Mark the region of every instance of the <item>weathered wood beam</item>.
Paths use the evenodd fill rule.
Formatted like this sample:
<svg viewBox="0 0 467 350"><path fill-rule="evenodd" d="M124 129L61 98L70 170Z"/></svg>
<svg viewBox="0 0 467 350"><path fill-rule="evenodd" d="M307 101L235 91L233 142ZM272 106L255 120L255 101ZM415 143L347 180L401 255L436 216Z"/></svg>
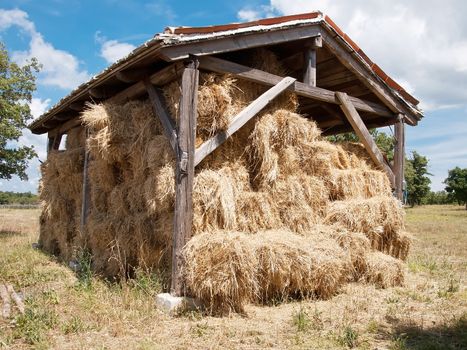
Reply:
<svg viewBox="0 0 467 350"><path fill-rule="evenodd" d="M82 125L82 122L80 118L76 116L75 118L71 119L64 123L49 131L49 136L54 136L59 134L63 134L75 127Z"/></svg>
<svg viewBox="0 0 467 350"><path fill-rule="evenodd" d="M5 320L9 318L10 317L11 309L10 296L5 285L1 284L0 285L0 297L2 300L2 316Z"/></svg>
<svg viewBox="0 0 467 350"><path fill-rule="evenodd" d="M153 85L161 86L171 82L179 76L183 68L182 62L178 62L166 67L155 73L150 76L150 80ZM119 92L110 98L106 100L107 103L122 104L136 97L144 94L147 90L144 81L140 81ZM82 124L77 115L72 119L58 126L49 132L54 133L65 133L69 130Z"/></svg>
<svg viewBox="0 0 467 350"><path fill-rule="evenodd" d="M117 93L120 90L115 87L111 86L99 86L101 87L91 88L89 91L89 95L94 98L99 99L106 99L111 97Z"/></svg>
<svg viewBox="0 0 467 350"><path fill-rule="evenodd" d="M246 34L234 37L230 36L221 37L206 41L199 41L185 42L180 44L162 48L160 51L161 57L168 61L174 61L186 58L191 54L199 56L210 55L240 50L257 47L304 39L308 39L320 35L321 29L319 25L316 26L298 27L265 32Z"/></svg>
<svg viewBox="0 0 467 350"><path fill-rule="evenodd" d="M68 106L71 110L80 112L81 111L84 109L85 103L84 101L77 101L72 103Z"/></svg>
<svg viewBox="0 0 467 350"><path fill-rule="evenodd" d="M150 75L150 70L148 69L143 68L139 69L134 69L122 71L116 73L116 78L121 81L125 83L134 83L144 79Z"/></svg>
<svg viewBox="0 0 467 350"><path fill-rule="evenodd" d="M408 107L394 97L389 87L386 86L377 80L378 79L371 74L356 57L358 54L354 53L350 53L340 44L337 41L332 35L325 31L322 32L323 40L326 48L336 56L342 64L355 73L362 83L368 87L394 114L401 113L405 113L410 124L415 125L417 124L417 120L412 116L413 114Z"/></svg>
<svg viewBox="0 0 467 350"><path fill-rule="evenodd" d="M178 130L178 146L175 181L175 200L172 262L171 295L183 296L185 287L184 288L181 272L181 251L191 237L193 217L192 198L194 171L194 159L196 130L197 108L197 97L199 77L198 64L197 60L192 56L184 70L182 76L182 91L180 103L180 110Z"/></svg>
<svg viewBox="0 0 467 350"><path fill-rule="evenodd" d="M159 119L163 128L164 133L167 138L168 139L173 151L177 154L178 150L178 144L176 128L175 124L173 120L169 115L166 108L162 94L156 89L149 79L146 79L144 82L146 87L149 98L151 102L154 113Z"/></svg>
<svg viewBox="0 0 467 350"><path fill-rule="evenodd" d="M306 48L305 55L305 71L304 75L303 82L304 83L311 86L316 86L316 76L317 56L316 49L322 47L322 39L320 35L311 39L310 45Z"/></svg>
<svg viewBox="0 0 467 350"><path fill-rule="evenodd" d="M51 134L49 131L48 136L48 144L47 153L48 153L54 150L58 150L59 149L62 137L62 134Z"/></svg>
<svg viewBox="0 0 467 350"><path fill-rule="evenodd" d="M206 157L225 142L225 141L243 126L266 106L275 98L284 91L292 84L295 82L296 78L286 77L273 87L268 90L256 99L249 105L241 111L238 115L234 117L227 130L220 132L202 144L196 151L194 164L196 166Z"/></svg>
<svg viewBox="0 0 467 350"><path fill-rule="evenodd" d="M82 189L82 204L81 209L80 228L81 234L85 234L86 225L90 207L90 185L88 169L89 169L90 152L87 146L87 139L89 136L89 130L86 129L86 134L85 151L83 172Z"/></svg>
<svg viewBox="0 0 467 350"><path fill-rule="evenodd" d="M322 131L322 135L325 136L333 135L351 132L354 132L354 130L350 124L344 125L340 122L333 126L330 126ZM386 118L377 118L364 122L368 130L376 128L379 128L387 126L394 125L394 121Z"/></svg>
<svg viewBox="0 0 467 350"><path fill-rule="evenodd" d="M346 93L336 92L336 97L341 103L341 107L344 113L355 132L365 147L375 164L386 172L392 186L394 186L395 182L394 175L391 169L386 162L382 154L354 106Z"/></svg>
<svg viewBox="0 0 467 350"><path fill-rule="evenodd" d="M338 73L327 76L319 79L319 83L320 87L325 88L331 88L340 84L356 81L358 82L358 80L355 75L355 74L349 71L345 71L345 72Z"/></svg>
<svg viewBox="0 0 467 350"><path fill-rule="evenodd" d="M393 170L395 177L395 195L399 200L403 201L403 189L404 173L405 151L405 130L404 117L399 114L397 123L395 125L395 138L394 161Z"/></svg>
<svg viewBox="0 0 467 350"><path fill-rule="evenodd" d="M219 73L229 73L239 78L265 85L273 86L281 81L282 77L276 75L228 61L210 56L205 57L200 57L200 68ZM334 104L340 104L335 95L334 91L313 87L303 83L296 82L288 88L289 90L295 92L297 95L316 100ZM387 117L394 117L394 114L387 108L376 103L366 101L353 97L349 97L356 109L360 111L372 113Z"/></svg>
<svg viewBox="0 0 467 350"><path fill-rule="evenodd" d="M183 62L177 62L166 67L153 74L149 78L150 82L154 85L158 86L162 86L169 83L178 78L183 70ZM144 81L139 81L108 99L107 102L115 104L121 104L125 103L134 98L144 94L147 90Z"/></svg>

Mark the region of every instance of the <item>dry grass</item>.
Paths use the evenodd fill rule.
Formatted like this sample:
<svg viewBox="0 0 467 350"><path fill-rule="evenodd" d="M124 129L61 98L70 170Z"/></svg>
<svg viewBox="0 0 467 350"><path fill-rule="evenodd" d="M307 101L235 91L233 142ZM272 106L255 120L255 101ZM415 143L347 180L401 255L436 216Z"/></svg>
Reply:
<svg viewBox="0 0 467 350"><path fill-rule="evenodd" d="M407 229L415 234L413 249L408 258L408 271L405 286L379 289L373 285L351 283L345 286L342 293L328 300L281 303L277 306L246 306L244 315L233 314L222 318L193 313L170 317L158 311L153 305L154 293L161 289L161 277L139 270L135 279L123 283L107 283L84 272L77 275L53 258L31 248L31 243L37 241L38 225L38 210L0 210L0 283L10 283L26 297L27 313L21 317L14 311L14 320L0 320L0 347L11 349L122 349L163 349L167 348L186 349L261 349L265 348L286 349L347 349L352 346L357 349L465 349L467 345L466 331L467 323L467 212L460 206L434 206L407 209Z"/></svg>

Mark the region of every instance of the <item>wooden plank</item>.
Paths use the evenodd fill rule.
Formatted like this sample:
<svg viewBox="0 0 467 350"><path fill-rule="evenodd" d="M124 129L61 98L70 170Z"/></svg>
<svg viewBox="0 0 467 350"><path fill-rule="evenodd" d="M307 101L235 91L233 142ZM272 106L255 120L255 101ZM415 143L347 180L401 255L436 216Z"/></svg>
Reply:
<svg viewBox="0 0 467 350"><path fill-rule="evenodd" d="M116 73L116 78L121 81L127 83L134 83L143 80L148 76L150 75L150 73L149 69L145 68L140 68L138 69L131 69L123 71L120 71Z"/></svg>
<svg viewBox="0 0 467 350"><path fill-rule="evenodd" d="M24 314L25 312L25 307L23 302L21 298L14 290L12 285L7 285L6 287L8 292L15 303L18 310L21 314Z"/></svg>
<svg viewBox="0 0 467 350"><path fill-rule="evenodd" d="M172 118L169 115L165 106L162 94L156 89L149 79L145 79L145 84L148 95L151 102L154 113L159 119L162 125L165 135L169 141L173 151L177 154L178 148L177 134L174 122Z"/></svg>
<svg viewBox="0 0 467 350"><path fill-rule="evenodd" d="M398 115L398 121L395 125L395 139L394 161L393 170L395 177L395 194L398 199L402 201L403 199L403 189L404 173L405 151L405 130L404 119L402 115Z"/></svg>
<svg viewBox="0 0 467 350"><path fill-rule="evenodd" d="M229 73L239 78L265 85L273 86L279 83L283 78L276 75L228 61L210 56L205 57L200 57L200 68L218 73ZM288 88L298 95L315 100L335 104L341 104L336 98L333 91L311 86L300 82L296 82ZM366 101L353 97L349 97L356 109L360 111L372 113L383 116L393 118L394 114L387 108L376 103Z"/></svg>
<svg viewBox="0 0 467 350"><path fill-rule="evenodd" d="M229 35L221 37L213 37L208 40L195 40L183 42L167 47L161 48L160 53L162 58L168 61L174 61L186 58L191 54L198 56L210 55L246 49L263 46L267 46L291 41L305 39L319 36L321 32L320 25L314 26L306 26L282 29L278 29L253 33L246 33L233 36Z"/></svg>
<svg viewBox="0 0 467 350"><path fill-rule="evenodd" d="M62 134L50 134L49 132L48 137L48 150L47 148L48 153L53 150L57 150L59 149L62 137Z"/></svg>
<svg viewBox="0 0 467 350"><path fill-rule="evenodd" d="M181 62L177 62L166 67L153 74L149 78L150 82L154 85L158 86L162 86L173 81L180 75L183 69L183 65ZM143 79L115 95L107 100L106 102L110 103L121 104L125 103L134 98L144 94L147 90Z"/></svg>
<svg viewBox="0 0 467 350"><path fill-rule="evenodd" d="M10 296L5 285L1 284L0 285L0 296L3 301L2 312L2 316L5 320L6 319L10 317L11 309Z"/></svg>
<svg viewBox="0 0 467 350"><path fill-rule="evenodd" d="M394 113L403 113L408 117L410 124L415 125L417 124L417 119L412 110L397 99L394 95L391 89L381 82L368 71L361 62L354 57L355 53L353 54L348 52L343 44L339 44L333 36L327 32L323 30L323 40L326 48L336 56L342 64L355 73L361 82L366 86Z"/></svg>
<svg viewBox="0 0 467 350"><path fill-rule="evenodd" d="M173 245L172 258L171 295L182 296L184 293L184 287L181 272L181 251L191 237L193 216L192 199L194 172L194 159L196 130L197 108L197 97L199 76L199 72L197 68L197 61L193 58L187 65L183 72L182 79L182 92L180 104L180 112L178 130L178 146L175 184L176 188L174 218Z"/></svg>
<svg viewBox="0 0 467 350"><path fill-rule="evenodd" d="M176 63L172 64L151 75L149 79L153 85L160 86L164 85L172 81L178 77L182 70L182 65L181 61ZM122 104L127 102L134 98L144 94L147 90L144 81L140 81L114 95L105 101L107 103L118 104ZM73 128L81 125L81 121L78 115L48 132L54 134L59 133L63 134Z"/></svg>
<svg viewBox="0 0 467 350"><path fill-rule="evenodd" d="M386 162L381 152L373 139L370 134L368 130L357 111L348 97L346 93L336 92L336 97L341 103L341 107L347 119L352 126L359 139L363 144L368 152L374 163L385 171L390 181L393 187L395 183L394 175L392 171Z"/></svg>
<svg viewBox="0 0 467 350"><path fill-rule="evenodd" d="M83 171L82 190L82 202L81 213L80 228L81 234L84 234L85 230L90 207L90 192L89 169L89 165L90 155L89 150L87 146L87 139L89 135L89 131L87 129L86 131L85 154Z"/></svg>
<svg viewBox="0 0 467 350"><path fill-rule="evenodd" d="M61 135L65 133L71 129L75 127L83 125L82 124L82 122L80 118L76 117L72 119L71 119L64 123L49 131L49 137L57 135Z"/></svg>
<svg viewBox="0 0 467 350"><path fill-rule="evenodd" d="M220 132L202 144L196 151L194 165L197 166L204 158L210 154L227 140L232 135L237 131L274 99L296 81L296 79L291 77L287 77L283 79L276 85L268 90L256 99L249 105L241 111L238 115L234 117L227 130Z"/></svg>

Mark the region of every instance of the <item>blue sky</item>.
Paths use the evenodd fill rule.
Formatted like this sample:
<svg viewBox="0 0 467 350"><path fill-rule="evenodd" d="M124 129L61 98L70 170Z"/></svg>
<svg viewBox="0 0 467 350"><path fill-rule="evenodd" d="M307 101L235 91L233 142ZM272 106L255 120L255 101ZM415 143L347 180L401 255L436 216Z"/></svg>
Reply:
<svg viewBox="0 0 467 350"><path fill-rule="evenodd" d="M38 57L44 67L38 78L38 87L31 105L32 112L37 117L72 89L167 26L195 26L252 20L270 16L305 12L318 9L326 13L365 50L367 54L391 76L420 100L426 116L417 127L407 127L407 151L415 150L429 158L433 190L441 190L448 170L454 166L467 167L467 22L463 20L467 15L467 2L459 0L434 1L430 0L394 1L370 0L308 0L206 1L160 1L113 0L91 1L59 0L0 0L0 38L6 45L13 60L21 63L31 56ZM37 192L39 160L34 160L29 170L29 181L23 182L16 178L9 181L0 180L0 190L28 191ZM45 158L45 138L25 132L20 142L36 145L40 160Z"/></svg>

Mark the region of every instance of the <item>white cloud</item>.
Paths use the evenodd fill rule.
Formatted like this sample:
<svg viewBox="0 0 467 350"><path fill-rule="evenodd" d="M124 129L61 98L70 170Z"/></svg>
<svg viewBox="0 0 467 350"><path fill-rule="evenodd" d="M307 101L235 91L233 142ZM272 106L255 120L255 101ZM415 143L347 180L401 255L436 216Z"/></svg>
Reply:
<svg viewBox="0 0 467 350"><path fill-rule="evenodd" d="M13 52L11 56L14 61L20 64L24 64L28 60L35 56L42 65L42 69L39 75L38 81L40 84L58 87L64 89L72 89L90 78L89 73L80 67L80 61L74 56L66 51L57 49L43 38L42 34L36 31L34 23L28 19L27 13L18 9L10 10L0 9L0 32L16 26L27 33L30 37L29 49L25 51L19 51Z"/></svg>
<svg viewBox="0 0 467 350"><path fill-rule="evenodd" d="M467 11L467 2L460 0L450 0L441 2L421 0L406 1L400 0L389 2L381 0L356 0L352 1L336 0L270 0L269 6L261 6L257 8L248 8L260 17L268 16L271 11L278 15L286 15L320 10L327 14L380 66L390 75L422 101L421 106L427 110L466 105L467 97L467 29L467 23L464 18Z"/></svg>
<svg viewBox="0 0 467 350"><path fill-rule="evenodd" d="M109 64L113 63L122 58L126 56L137 47L129 43L121 42L114 40L107 40L106 36L102 36L98 30L95 35L95 40L101 45L100 56L106 60Z"/></svg>
<svg viewBox="0 0 467 350"><path fill-rule="evenodd" d="M113 63L127 55L136 48L134 45L127 43L119 42L115 40L110 40L103 43L101 49L101 56L109 63Z"/></svg>
<svg viewBox="0 0 467 350"><path fill-rule="evenodd" d="M39 98L33 97L29 105L31 113L34 118L38 118L40 116L47 110L50 105L51 100L50 99L46 99L44 100Z"/></svg>
<svg viewBox="0 0 467 350"><path fill-rule="evenodd" d="M263 14L258 11L257 11L250 9L241 9L237 14L238 19L242 21L253 21L259 19L262 15Z"/></svg>

